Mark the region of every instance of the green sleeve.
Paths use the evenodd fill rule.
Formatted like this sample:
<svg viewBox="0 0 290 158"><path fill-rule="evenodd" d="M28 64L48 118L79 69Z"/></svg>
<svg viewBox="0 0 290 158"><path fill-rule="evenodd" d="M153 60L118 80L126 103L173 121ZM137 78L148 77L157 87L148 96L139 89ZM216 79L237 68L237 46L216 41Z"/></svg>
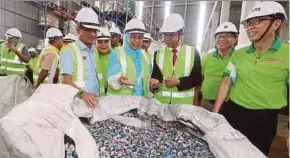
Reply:
<svg viewBox="0 0 290 158"><path fill-rule="evenodd" d="M204 74L204 72L206 60L208 56L209 55L206 55L202 57L201 60L202 74L203 76Z"/></svg>
<svg viewBox="0 0 290 158"><path fill-rule="evenodd" d="M234 72L232 71L236 71L236 68L234 60L235 62L235 55L233 54L228 63L222 75L224 79L224 77L230 77L230 74Z"/></svg>

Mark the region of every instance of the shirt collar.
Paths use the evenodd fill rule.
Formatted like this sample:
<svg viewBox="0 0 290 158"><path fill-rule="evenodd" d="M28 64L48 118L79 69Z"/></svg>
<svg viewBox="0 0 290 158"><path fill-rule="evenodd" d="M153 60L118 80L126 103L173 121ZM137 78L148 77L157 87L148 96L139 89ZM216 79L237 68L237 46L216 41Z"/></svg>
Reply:
<svg viewBox="0 0 290 158"><path fill-rule="evenodd" d="M215 57L219 57L220 55L218 53L218 49L215 49L214 53L213 51L213 56ZM232 55L235 50L233 47L229 55L229 56L233 56Z"/></svg>
<svg viewBox="0 0 290 158"><path fill-rule="evenodd" d="M91 49L88 48L81 40L77 39L77 41L76 41L79 46L79 47L81 51L84 50L91 50L91 51L96 49L96 45L94 43Z"/></svg>
<svg viewBox="0 0 290 158"><path fill-rule="evenodd" d="M177 52L179 52L182 46L182 44L181 44L176 48ZM174 49L170 48L168 49L171 51Z"/></svg>
<svg viewBox="0 0 290 158"><path fill-rule="evenodd" d="M59 51L59 49L54 46L50 44L48 44L48 46L56 50L57 51Z"/></svg>
<svg viewBox="0 0 290 158"><path fill-rule="evenodd" d="M280 40L279 36L276 36L274 41L272 45L269 49L270 50L274 52L278 50L281 46L281 38ZM254 53L255 51L254 43L252 43L249 47L247 51L245 52L250 53Z"/></svg>

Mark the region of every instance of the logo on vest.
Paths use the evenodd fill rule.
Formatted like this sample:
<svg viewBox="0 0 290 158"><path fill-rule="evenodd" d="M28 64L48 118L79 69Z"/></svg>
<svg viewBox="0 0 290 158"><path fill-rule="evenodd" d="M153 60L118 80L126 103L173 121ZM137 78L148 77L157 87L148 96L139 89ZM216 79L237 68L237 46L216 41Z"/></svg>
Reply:
<svg viewBox="0 0 290 158"><path fill-rule="evenodd" d="M280 58L266 58L266 61L271 62L284 62L284 60Z"/></svg>

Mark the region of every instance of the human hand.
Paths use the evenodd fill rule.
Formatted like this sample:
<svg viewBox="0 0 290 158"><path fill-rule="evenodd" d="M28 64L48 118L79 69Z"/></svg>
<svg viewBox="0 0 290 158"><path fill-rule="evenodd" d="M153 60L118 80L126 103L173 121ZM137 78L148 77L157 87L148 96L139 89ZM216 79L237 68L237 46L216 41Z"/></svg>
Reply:
<svg viewBox="0 0 290 158"><path fill-rule="evenodd" d="M180 84L180 80L178 78L174 77L166 77L165 79L165 83L167 87L171 88L175 87Z"/></svg>
<svg viewBox="0 0 290 158"><path fill-rule="evenodd" d="M121 85L134 86L134 83L130 82L127 77L123 76L121 76L118 80Z"/></svg>
<svg viewBox="0 0 290 158"><path fill-rule="evenodd" d="M159 87L161 84L162 83L158 82L160 81L154 78L152 78L149 80L149 84L150 88L154 89Z"/></svg>
<svg viewBox="0 0 290 158"><path fill-rule="evenodd" d="M99 101L97 95L93 93L86 93L81 97L82 101L83 99L85 103L89 108L94 108L98 106Z"/></svg>

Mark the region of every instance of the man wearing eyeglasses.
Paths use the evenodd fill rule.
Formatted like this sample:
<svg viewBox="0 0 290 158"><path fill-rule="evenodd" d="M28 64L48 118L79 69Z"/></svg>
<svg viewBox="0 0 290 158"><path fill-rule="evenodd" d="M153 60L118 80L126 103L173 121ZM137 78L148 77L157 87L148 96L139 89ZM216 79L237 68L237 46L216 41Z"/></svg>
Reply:
<svg viewBox="0 0 290 158"><path fill-rule="evenodd" d="M109 57L111 50L111 46L110 44L111 40L111 36L109 30L106 28L101 28L100 31L97 36L97 44L96 67L99 83L99 92L100 96L104 96L107 94L108 84L107 80L108 64Z"/></svg>
<svg viewBox="0 0 290 158"><path fill-rule="evenodd" d="M95 59L96 49L96 45L95 45L97 33L99 26L98 15L90 8L82 8L78 13L75 20L77 21L77 29L79 37L76 42L68 44L62 49L60 57L61 63L61 67L62 83L70 85L80 90L77 96L82 99L88 108L94 108L98 105L98 100L97 95L99 95L99 83L97 78L97 74L95 68L96 63Z"/></svg>
<svg viewBox="0 0 290 158"><path fill-rule="evenodd" d="M58 81L58 72L59 56L59 52L63 45L62 36L62 34L60 30L56 28L51 28L47 30L46 34L46 38L47 38L49 43L42 51L36 65L36 74L38 77L36 84L36 87L43 83L49 83L47 84L57 83Z"/></svg>
<svg viewBox="0 0 290 158"><path fill-rule="evenodd" d="M119 46L120 46L121 31L116 27L112 27L109 32L110 32L111 38L111 48L114 49Z"/></svg>
<svg viewBox="0 0 290 158"><path fill-rule="evenodd" d="M272 141L276 133L278 113L280 109L287 105L286 84L289 83L289 44L282 43L279 36L283 23L287 21L287 16L282 5L277 2L271 1L264 1L258 3L250 12L246 18L242 22L246 30L247 35L252 44L236 51L233 55L223 75L223 79L221 83L217 97L215 101L213 112L219 112L220 108L227 97L229 92L229 100L224 104L221 112L232 126L243 134L259 149L266 155L268 155Z"/></svg>
<svg viewBox="0 0 290 158"><path fill-rule="evenodd" d="M202 99L200 105L198 100L199 96L199 88L196 88L195 95L195 105L199 105L208 110L212 111L216 96L219 89L220 83L222 76L223 72L235 50L235 46L237 42L238 34L237 28L233 23L229 22L225 22L220 24L216 30L214 36L216 42L214 51L210 52L202 58L201 66L202 64L202 70L203 80L201 88L202 94Z"/></svg>
<svg viewBox="0 0 290 158"><path fill-rule="evenodd" d="M164 104L193 104L194 90L193 88L201 83L202 79L201 74L201 69L199 53L197 51L194 47L183 44L183 37L184 21L179 14L170 14L168 18L164 22L162 27L159 31L163 33L166 46L161 47L159 51L155 53L153 71L150 82L150 88L153 89L155 99L159 101Z"/></svg>

